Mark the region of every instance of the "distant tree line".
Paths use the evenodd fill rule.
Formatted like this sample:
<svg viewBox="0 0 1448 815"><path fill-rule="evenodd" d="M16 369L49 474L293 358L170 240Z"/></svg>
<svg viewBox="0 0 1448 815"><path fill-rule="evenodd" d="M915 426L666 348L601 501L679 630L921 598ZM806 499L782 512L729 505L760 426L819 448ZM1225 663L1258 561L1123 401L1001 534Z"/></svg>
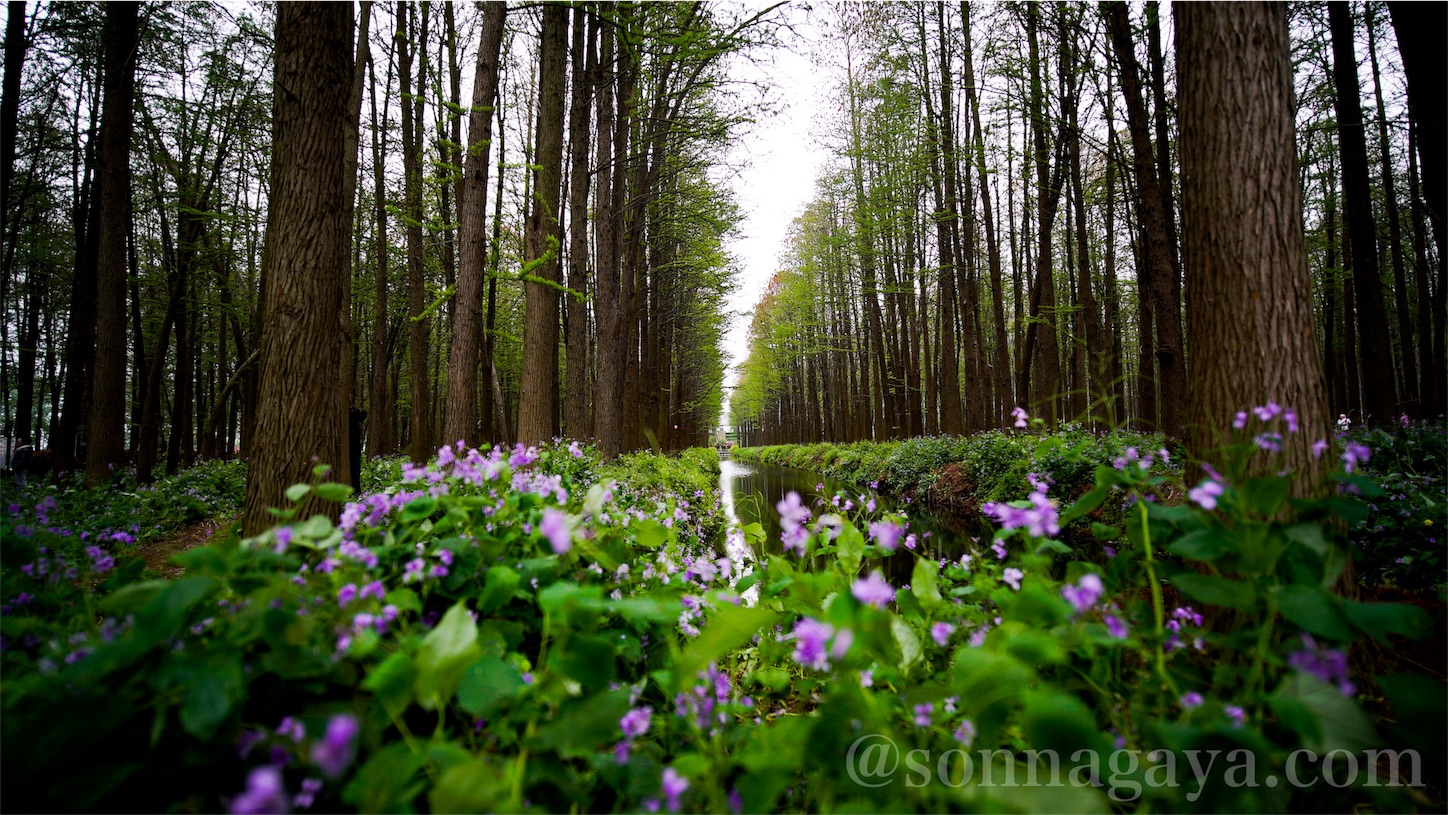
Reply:
<svg viewBox="0 0 1448 815"><path fill-rule="evenodd" d="M1322 388L1320 414L1375 421L1440 416L1445 409L1444 302L1444 8L1442 4L1324 3L1228 5L1258 28L1212 17L1212 27L1245 39L1226 43L1201 34L1204 21L1176 3L1171 20L1161 5L1005 3L993 6L925 3L832 6L822 15L836 68L832 167L793 226L784 263L754 312L748 361L731 399L731 419L748 443L898 438L1003 427L1016 406L1046 421L1158 429L1180 438L1206 433L1247 404L1221 404L1220 394L1265 401ZM1251 70L1202 54L1214 46L1256 62ZM1286 335L1307 337L1312 359L1292 355ZM1266 114L1280 115L1279 132L1262 131Z"/></svg>
<svg viewBox="0 0 1448 815"><path fill-rule="evenodd" d="M743 94L723 81L728 57L774 38L773 12L706 3L393 3L256 5L10 2L7 8L3 113L4 268L0 328L0 408L5 438L40 437L61 472L84 468L93 482L132 462L142 480L206 457L270 457L276 486L256 500L276 504L286 483L309 478L308 461L347 467L348 407L364 410L365 456L405 452L422 461L444 443L536 442L560 435L597 440L607 455L653 445L669 450L706 442L722 405L724 306L734 270L723 244L738 215L713 174L731 137L752 115Z"/></svg>

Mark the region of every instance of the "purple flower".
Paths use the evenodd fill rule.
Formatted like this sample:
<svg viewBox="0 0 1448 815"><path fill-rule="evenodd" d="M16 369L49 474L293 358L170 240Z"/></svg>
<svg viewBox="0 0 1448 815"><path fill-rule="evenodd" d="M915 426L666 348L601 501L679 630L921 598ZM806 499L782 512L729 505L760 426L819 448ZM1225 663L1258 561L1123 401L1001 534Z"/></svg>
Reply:
<svg viewBox="0 0 1448 815"><path fill-rule="evenodd" d="M1314 442L1311 448L1311 453L1313 458L1316 459L1320 458L1327 450L1329 446L1328 442L1324 439L1319 439Z"/></svg>
<svg viewBox="0 0 1448 815"><path fill-rule="evenodd" d="M362 588L359 595L363 598L373 597L380 601L385 599L385 587L381 581L375 581Z"/></svg>
<svg viewBox="0 0 1448 815"><path fill-rule="evenodd" d="M288 809L288 799L279 767L267 765L254 768L248 776L246 789L229 803L228 811L234 815L262 815L266 813L285 813Z"/></svg>
<svg viewBox="0 0 1448 815"><path fill-rule="evenodd" d="M826 650L826 643L834 633L833 627L806 616L797 622L792 633L795 643L794 660L800 664L816 670L827 670L829 666Z"/></svg>
<svg viewBox="0 0 1448 815"><path fill-rule="evenodd" d="M1073 607L1077 615L1083 614L1090 610L1104 593L1104 586L1099 576L1092 574L1085 574L1076 585L1066 585L1062 587L1061 594Z"/></svg>
<svg viewBox="0 0 1448 815"><path fill-rule="evenodd" d="M799 494L793 490L777 503L776 508L780 515L782 532L781 540L786 550L795 550L801 555L805 554L808 533L804 524L810 517L810 511L803 503Z"/></svg>
<svg viewBox="0 0 1448 815"><path fill-rule="evenodd" d="M621 718L619 724L624 736L631 740L645 733L649 728L653 711L652 707L645 706L632 709Z"/></svg>
<svg viewBox="0 0 1448 815"><path fill-rule="evenodd" d="M869 524L869 530L870 536L880 547L892 552L896 550L904 531L903 527L889 520L875 521Z"/></svg>
<svg viewBox="0 0 1448 815"><path fill-rule="evenodd" d="M295 743L300 743L305 737L305 729L301 723L292 717L288 716L283 719L278 726L276 731L279 736L283 736L289 738Z"/></svg>
<svg viewBox="0 0 1448 815"><path fill-rule="evenodd" d="M1181 697L1180 702L1183 708L1189 710L1200 706L1204 703L1204 699L1202 695L1195 691L1189 691Z"/></svg>
<svg viewBox="0 0 1448 815"><path fill-rule="evenodd" d="M539 526L539 532L548 539L554 553L560 555L567 553L571 548L571 533L568 527L566 515L561 511L551 507L543 509L543 516Z"/></svg>
<svg viewBox="0 0 1448 815"><path fill-rule="evenodd" d="M1125 622L1113 615L1107 615L1103 618L1110 636L1117 639L1126 639L1129 632L1129 627Z"/></svg>
<svg viewBox="0 0 1448 815"><path fill-rule="evenodd" d="M676 813L681 807L681 796L689 787L688 780L679 775L674 768L670 767L664 770L662 778L662 790L666 800L667 809Z"/></svg>
<svg viewBox="0 0 1448 815"><path fill-rule="evenodd" d="M1244 429L1248 418L1247 412L1243 411L1238 411L1235 415L1233 422L1233 427L1236 429Z"/></svg>
<svg viewBox="0 0 1448 815"><path fill-rule="evenodd" d="M1008 531L1024 527L1029 535L1035 537L1049 537L1060 533L1059 518L1055 502L1045 495L1050 486L1046 481L1033 478L1034 491L1029 497L1030 507L1018 507L992 502L981 505L982 512L995 518L1001 523L1002 529Z"/></svg>
<svg viewBox="0 0 1448 815"><path fill-rule="evenodd" d="M293 799L293 805L300 809L308 809L313 805L316 795L320 792L323 787L323 783L321 779L313 778L303 779L301 786L301 790Z"/></svg>
<svg viewBox="0 0 1448 815"><path fill-rule="evenodd" d="M922 727L926 727L930 726L933 712L933 703L922 703L914 706L913 711L913 720L916 726Z"/></svg>
<svg viewBox="0 0 1448 815"><path fill-rule="evenodd" d="M962 744L964 748L968 749L972 744L977 732L973 723L968 719L961 721L954 734L954 738Z"/></svg>
<svg viewBox="0 0 1448 815"><path fill-rule="evenodd" d="M1215 509L1218 503L1217 498L1224 493L1223 485L1211 479L1205 479L1197 486L1188 491L1189 499L1209 511Z"/></svg>
<svg viewBox="0 0 1448 815"><path fill-rule="evenodd" d="M884 579L880 570L874 570L868 578L856 580L852 586L852 594L860 602L877 607L883 608L894 599L895 591Z"/></svg>
<svg viewBox="0 0 1448 815"><path fill-rule="evenodd" d="M1245 721L1245 711L1241 706L1230 705L1224 707L1223 711L1233 722L1233 726L1238 728L1242 727Z"/></svg>
<svg viewBox="0 0 1448 815"><path fill-rule="evenodd" d="M322 771L327 778L335 779L341 776L352 762L355 756L355 742L360 727L357 718L351 714L341 714L330 718L323 739L313 744L311 751L311 759Z"/></svg>
<svg viewBox="0 0 1448 815"><path fill-rule="evenodd" d="M951 636L955 630L955 626L946 622L935 622L931 629L931 635L935 642L942 647L946 646Z"/></svg>
<svg viewBox="0 0 1448 815"><path fill-rule="evenodd" d="M998 559L1003 560L1007 557L1008 552L1003 542L997 539L993 541L991 547Z"/></svg>
<svg viewBox="0 0 1448 815"><path fill-rule="evenodd" d="M1019 429L1027 428L1028 424L1028 414L1022 407L1018 406L1012 410L1010 415L1014 418L1014 426Z"/></svg>
<svg viewBox="0 0 1448 815"><path fill-rule="evenodd" d="M741 815L743 808L742 798L737 788L732 788L728 794L727 799L728 806L734 815Z"/></svg>
<svg viewBox="0 0 1448 815"><path fill-rule="evenodd" d="M349 583L338 590L338 607L344 607L353 602L357 596L357 585Z"/></svg>
<svg viewBox="0 0 1448 815"><path fill-rule="evenodd" d="M1321 648L1309 634L1303 633L1301 638L1306 650L1294 652L1289 658L1289 665L1298 671L1316 676L1325 683L1336 685L1342 696L1353 696L1356 691L1355 685L1351 682L1347 657L1343 651L1339 650Z"/></svg>
<svg viewBox="0 0 1448 815"><path fill-rule="evenodd" d="M1013 589L1018 591L1020 588L1021 581L1024 576L1024 572L1018 568L1008 567L1003 571L1001 579Z"/></svg>
<svg viewBox="0 0 1448 815"><path fill-rule="evenodd" d="M1341 457L1344 462L1344 470L1349 473L1355 472L1359 464L1367 462L1371 455L1371 450L1367 446L1357 443L1347 444Z"/></svg>

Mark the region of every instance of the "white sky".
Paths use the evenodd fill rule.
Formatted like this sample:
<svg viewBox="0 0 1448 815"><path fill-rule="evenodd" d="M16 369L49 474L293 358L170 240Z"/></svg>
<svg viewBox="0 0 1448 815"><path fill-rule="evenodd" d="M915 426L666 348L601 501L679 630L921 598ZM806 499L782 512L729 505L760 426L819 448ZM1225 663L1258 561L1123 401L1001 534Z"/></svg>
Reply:
<svg viewBox="0 0 1448 815"><path fill-rule="evenodd" d="M786 10L787 17L794 25L796 34L783 33L786 46L759 56L757 62L735 59L729 71L736 78L768 85L767 97L772 103L754 126L740 136L730 151L727 163L738 169L724 181L732 187L745 217L738 227L739 236L726 247L740 261L739 287L727 303L732 317L724 345L731 366L725 377L726 395L723 422L728 422L727 390L738 378L737 368L747 356L747 333L753 309L778 267L789 226L815 192L816 180L828 154L817 142L819 120L825 104L824 68L813 61L809 52L819 41L807 9L794 5Z"/></svg>

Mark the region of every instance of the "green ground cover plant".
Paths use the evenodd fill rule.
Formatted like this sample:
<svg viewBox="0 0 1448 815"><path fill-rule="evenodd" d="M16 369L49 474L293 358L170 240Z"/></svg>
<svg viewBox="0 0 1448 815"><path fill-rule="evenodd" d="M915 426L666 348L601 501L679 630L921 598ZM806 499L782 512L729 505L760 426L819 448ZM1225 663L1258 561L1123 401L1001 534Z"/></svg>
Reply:
<svg viewBox="0 0 1448 815"><path fill-rule="evenodd" d="M996 530L951 561L919 556L897 515L781 500L784 552L755 561L761 527L729 528L720 541L701 520L718 500L666 488L630 489L601 474L616 466L678 485L677 464L599 464L578 444L480 451L445 448L425 468L399 463L395 482L356 497L322 476L288 494L345 502L338 523L282 509L273 530L181 553L179 580L144 580L106 547L70 565L76 577L41 568L59 533L0 522L3 795L16 811L915 811L1297 811L1434 808L1443 798L1443 682L1421 674L1354 674L1345 655L1353 641L1398 642L1430 633L1436 622L1416 606L1348 601L1332 590L1349 556L1349 535L1384 492L1360 467L1372 452L1349 438L1322 448L1339 463L1322 497L1299 500L1254 440L1289 431L1282 410L1260 408L1234 448L1175 505L1161 499L1177 476L1147 451L1093 466L1086 491L1068 498L1051 472L1028 472L1025 490L985 504ZM1075 557L1060 531L1104 505L1124 506L1121 525L1093 524L1093 545L1113 548L1104 564ZM879 568L890 557L911 561L909 584L889 585Z"/></svg>

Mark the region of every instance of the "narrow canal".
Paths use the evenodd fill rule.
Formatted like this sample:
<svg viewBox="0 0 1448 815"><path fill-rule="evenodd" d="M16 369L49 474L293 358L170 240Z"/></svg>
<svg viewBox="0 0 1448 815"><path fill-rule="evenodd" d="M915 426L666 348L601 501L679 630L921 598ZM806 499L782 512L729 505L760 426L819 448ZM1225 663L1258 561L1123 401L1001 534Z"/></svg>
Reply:
<svg viewBox="0 0 1448 815"><path fill-rule="evenodd" d="M867 522L893 512L907 519L907 532L915 538L914 552L923 557L954 560L976 546L968 538L949 532L929 513L920 508L882 496L877 493L802 470L734 461L726 458L720 461L720 490L725 513L731 525L757 523L764 529L763 555L782 553L780 516L775 506L791 491L796 492L815 518L826 513L842 514L854 520L868 537ZM898 586L909 582L915 559L904 554L903 544L896 556L868 563L882 569L891 583ZM760 554L736 540L726 541L727 554L737 562L757 560ZM858 514L860 506L871 500L876 502L876 512L862 516ZM850 501L855 508L847 512L832 504L833 498L842 494L841 502Z"/></svg>

